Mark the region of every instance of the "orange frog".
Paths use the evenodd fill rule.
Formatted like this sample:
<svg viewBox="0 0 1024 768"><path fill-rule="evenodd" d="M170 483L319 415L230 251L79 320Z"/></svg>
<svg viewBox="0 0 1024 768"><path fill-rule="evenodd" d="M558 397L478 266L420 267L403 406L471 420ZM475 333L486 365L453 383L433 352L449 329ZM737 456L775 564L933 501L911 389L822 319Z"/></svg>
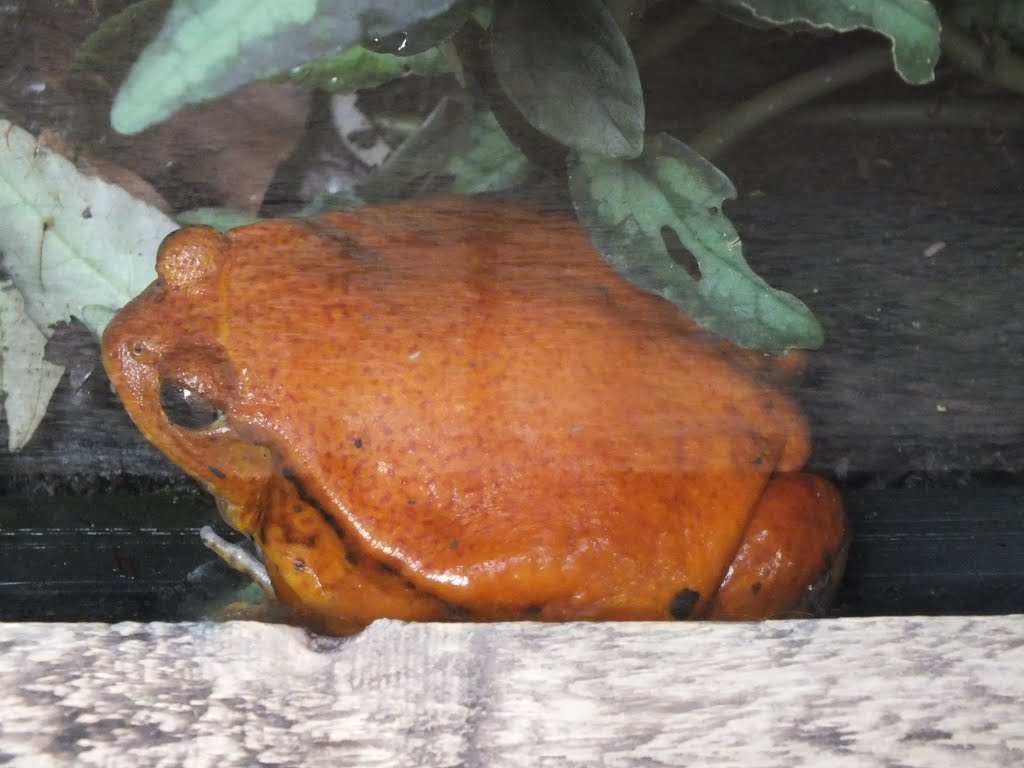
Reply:
<svg viewBox="0 0 1024 768"><path fill-rule="evenodd" d="M806 427L794 402L765 383L756 357L707 338L677 308L628 284L601 260L575 222L513 205L445 198L326 215L316 219L264 221L222 234L203 226L170 234L157 255L158 280L117 314L102 337L105 367L128 412L146 437L213 493L227 522L255 539L278 599L320 630L349 633L380 617L414 620L757 618L812 613L826 600L844 565L847 539L841 498L826 480L799 472L809 452Z"/></svg>

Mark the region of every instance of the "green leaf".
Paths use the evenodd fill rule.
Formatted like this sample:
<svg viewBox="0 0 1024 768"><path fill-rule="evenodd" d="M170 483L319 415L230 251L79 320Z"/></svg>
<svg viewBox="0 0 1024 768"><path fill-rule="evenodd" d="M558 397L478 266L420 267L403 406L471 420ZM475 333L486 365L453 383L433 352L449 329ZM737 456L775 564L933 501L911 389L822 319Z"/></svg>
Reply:
<svg viewBox="0 0 1024 768"><path fill-rule="evenodd" d="M445 170L454 178L452 191L461 195L469 195L500 191L516 186L524 181L529 174L531 165L529 161L516 145L511 142L499 125L492 112L488 110L479 110L467 126L466 140L458 152L452 155L445 166Z"/></svg>
<svg viewBox="0 0 1024 768"><path fill-rule="evenodd" d="M450 61L437 47L417 54L406 56L374 52L360 45L356 45L341 53L323 57L292 69L287 76L290 81L308 87L317 88L334 93L350 93L365 88L373 87L410 74L429 76L444 74L451 71Z"/></svg>
<svg viewBox="0 0 1024 768"><path fill-rule="evenodd" d="M397 33L364 40L363 45L367 48L376 52L406 57L414 56L440 45L447 40L470 18L473 6L469 0L457 0L447 11L409 26Z"/></svg>
<svg viewBox="0 0 1024 768"><path fill-rule="evenodd" d="M507 138L490 111L484 110L468 115L464 104L445 97L424 121L420 128L400 145L385 162L357 187L360 197L371 202L398 199L422 193L423 188L434 185L438 176L451 177L450 190L462 194L474 194L505 189L516 185L526 178L531 168L529 160Z"/></svg>
<svg viewBox="0 0 1024 768"><path fill-rule="evenodd" d="M222 232L241 226L253 223L260 220L259 216L251 212L221 207L201 207L176 214L175 218L178 224L182 226L205 225L210 226Z"/></svg>
<svg viewBox="0 0 1024 768"><path fill-rule="evenodd" d="M577 155L569 162L570 188L579 218L596 249L632 283L677 305L702 327L725 337L743 347L778 353L792 347L817 348L823 341L823 330L808 308L795 297L772 288L749 268L743 257L739 236L720 208L724 200L736 197L729 178L687 146L663 133L649 140L640 158L626 160ZM698 262L700 275L697 280L672 259L662 233L664 228L670 228Z"/></svg>
<svg viewBox="0 0 1024 768"><path fill-rule="evenodd" d="M115 129L123 133L135 133L171 115L182 106L221 96L248 82L275 76L303 63L348 48L366 38L377 38L403 31L411 25L445 12L458 0L292 0L286 3L267 0L175 0L159 33L138 59L115 99L110 120Z"/></svg>
<svg viewBox="0 0 1024 768"><path fill-rule="evenodd" d="M858 29L872 30L889 38L892 43L895 68L902 78L912 84L923 84L934 80L934 68L939 58L941 25L935 8L929 0L828 0L713 0L717 5L737 8L749 13L756 19L778 25L806 24L814 27L846 32Z"/></svg>
<svg viewBox="0 0 1024 768"><path fill-rule="evenodd" d="M643 150L644 104L638 71L628 44L602 0L563 0L547 3L530 0L504 0L495 5L492 33L492 56L495 73L503 91L528 122L543 133L573 150L611 157L635 157Z"/></svg>

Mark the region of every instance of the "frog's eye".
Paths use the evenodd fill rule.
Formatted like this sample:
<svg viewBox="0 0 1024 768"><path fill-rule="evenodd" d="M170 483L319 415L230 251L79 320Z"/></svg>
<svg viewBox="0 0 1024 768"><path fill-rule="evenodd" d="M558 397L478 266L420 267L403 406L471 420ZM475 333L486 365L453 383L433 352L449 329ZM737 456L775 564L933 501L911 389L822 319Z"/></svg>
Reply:
<svg viewBox="0 0 1024 768"><path fill-rule="evenodd" d="M161 406L168 420L173 424L189 430L203 430L215 424L223 415L219 409L190 388L170 379L162 379L160 389Z"/></svg>

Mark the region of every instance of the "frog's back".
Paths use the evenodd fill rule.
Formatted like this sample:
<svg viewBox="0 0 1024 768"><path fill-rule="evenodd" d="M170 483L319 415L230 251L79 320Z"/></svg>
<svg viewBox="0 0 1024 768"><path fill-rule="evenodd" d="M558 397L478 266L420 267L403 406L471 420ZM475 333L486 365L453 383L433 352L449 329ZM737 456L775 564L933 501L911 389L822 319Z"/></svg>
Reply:
<svg viewBox="0 0 1024 768"><path fill-rule="evenodd" d="M729 562L771 471L801 466L808 443L800 417L787 398L746 375L670 304L632 288L601 260L574 222L511 206L444 200L336 214L282 231L256 225L231 232L233 259L221 276L222 342L249 383L250 398L232 416L261 440L280 446L280 460L345 532L410 581L460 605L519 605L527 598L567 610L588 602L605 617L645 615L681 588L712 595L722 575L712 564Z"/></svg>

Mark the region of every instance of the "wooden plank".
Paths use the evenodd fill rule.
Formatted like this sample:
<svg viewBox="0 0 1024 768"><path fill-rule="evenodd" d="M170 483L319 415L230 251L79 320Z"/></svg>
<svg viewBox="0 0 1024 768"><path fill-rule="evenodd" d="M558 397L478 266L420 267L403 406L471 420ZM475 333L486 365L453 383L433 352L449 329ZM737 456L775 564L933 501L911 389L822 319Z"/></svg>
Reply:
<svg viewBox="0 0 1024 768"><path fill-rule="evenodd" d="M850 619L739 624L578 624L410 625L382 621L352 639L325 639L294 628L256 624L0 624L0 763L16 765L169 765L439 766L710 765L719 766L1007 766L1024 764L1024 615L995 617Z"/></svg>

